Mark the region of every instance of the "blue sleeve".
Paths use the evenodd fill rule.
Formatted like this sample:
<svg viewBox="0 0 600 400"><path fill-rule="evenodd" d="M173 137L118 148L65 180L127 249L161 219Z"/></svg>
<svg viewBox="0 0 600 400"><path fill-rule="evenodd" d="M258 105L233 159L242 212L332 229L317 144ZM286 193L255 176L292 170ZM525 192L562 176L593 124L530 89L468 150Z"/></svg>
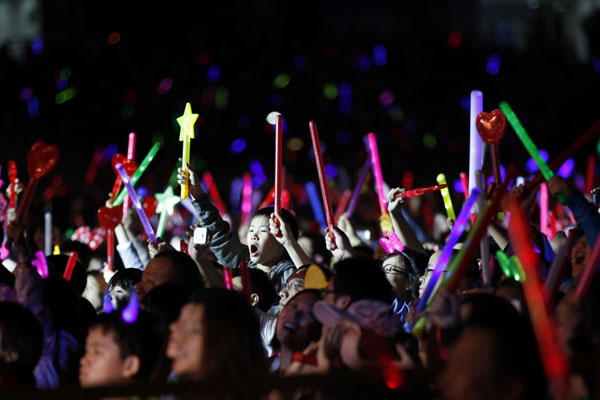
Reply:
<svg viewBox="0 0 600 400"><path fill-rule="evenodd" d="M600 216L595 205L587 201L579 191L574 190L569 197L568 200L569 207L573 213L575 219L582 227L587 240L590 247L593 247L600 230Z"/></svg>
<svg viewBox="0 0 600 400"><path fill-rule="evenodd" d="M234 270L238 268L240 261L249 261L249 252L248 247L242 244L239 240L237 233L232 232L228 223L222 219L217 209L212 203L208 195L204 194L194 201L192 203L198 215L198 218L201 226L207 228L211 237L210 244L210 249L215 255L218 260L223 266L228 267Z"/></svg>

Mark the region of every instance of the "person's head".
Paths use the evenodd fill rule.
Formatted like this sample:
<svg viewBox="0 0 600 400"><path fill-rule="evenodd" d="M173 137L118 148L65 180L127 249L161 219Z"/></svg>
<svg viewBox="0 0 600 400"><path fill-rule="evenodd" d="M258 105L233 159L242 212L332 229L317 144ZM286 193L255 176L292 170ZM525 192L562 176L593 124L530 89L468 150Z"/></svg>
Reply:
<svg viewBox="0 0 600 400"><path fill-rule="evenodd" d="M250 297L251 307L255 307L265 312L267 312L276 302L278 298L277 294L273 285L269 279L266 273L256 268L249 268L248 270L250 285L251 296ZM236 270L236 274L233 278L233 285L235 290L239 292L243 292L242 280L240 275L239 277L239 270Z"/></svg>
<svg viewBox="0 0 600 400"><path fill-rule="evenodd" d="M378 262L371 258L363 257L351 257L340 261L336 264L334 274L326 290L325 301L330 304L340 309L346 309L352 302L365 299L379 300L385 303L391 303L393 299L393 290Z"/></svg>
<svg viewBox="0 0 600 400"><path fill-rule="evenodd" d="M310 289L299 292L292 298L288 302L283 308L278 316L275 335L279 343L284 346L293 351L302 351L313 341L317 341L321 334L321 324L318 322L313 313L313 305L322 298L318 290Z"/></svg>
<svg viewBox="0 0 600 400"><path fill-rule="evenodd" d="M308 267L302 267L289 276L279 293L279 304L280 308L284 307L287 302L297 293L301 291L305 288L304 280Z"/></svg>
<svg viewBox="0 0 600 400"><path fill-rule="evenodd" d="M586 263L591 253L591 248L585 236L581 230L579 230L574 232L575 236L574 243L571 249L572 276L575 281L578 282L582 275Z"/></svg>
<svg viewBox="0 0 600 400"><path fill-rule="evenodd" d="M127 268L116 272L110 280L108 284L107 290L110 295L110 297L113 307L118 310L121 310L126 307L134 290L134 286L141 281L142 275L142 271L134 268Z"/></svg>
<svg viewBox="0 0 600 400"><path fill-rule="evenodd" d="M384 257L382 267L388 281L399 298L410 300L416 297L417 290L418 276L416 265L412 258L403 252L394 252Z"/></svg>
<svg viewBox="0 0 600 400"><path fill-rule="evenodd" d="M135 285L135 290L140 300L153 288L163 284L170 283L181 286L193 291L203 287L203 281L195 262L186 254L176 251L164 251L156 255L148 264L144 270L142 276L141 281Z"/></svg>
<svg viewBox="0 0 600 400"><path fill-rule="evenodd" d="M102 309L104 296L100 284L98 271L92 271L88 270L87 275L87 282L86 287L82 295L82 297L88 300L96 311L100 311Z"/></svg>
<svg viewBox="0 0 600 400"><path fill-rule="evenodd" d="M24 384L30 383L33 379L33 372L41 356L43 344L43 335L41 326L39 322L32 312L16 303L8 302L0 302L0 363L8 367L15 374L18 381Z"/></svg>
<svg viewBox="0 0 600 400"><path fill-rule="evenodd" d="M269 224L270 216L274 211L273 207L268 207L257 210L252 219L248 230L246 243L249 249L250 259L254 263L268 266L272 266L281 260L286 253L282 245L271 235ZM298 239L298 226L295 218L289 211L282 209L280 215L288 225L294 238Z"/></svg>
<svg viewBox="0 0 600 400"><path fill-rule="evenodd" d="M154 322L144 311L140 310L136 320L130 323L123 321L120 311L107 314L101 314L91 323L85 345L85 355L81 358L79 377L82 387L88 387L121 384L130 382L147 380L154 367L159 353L160 345Z"/></svg>
<svg viewBox="0 0 600 400"><path fill-rule="evenodd" d="M253 373L266 372L266 356L261 343L258 320L255 314L248 306L244 297L237 292L211 288L196 293L182 309L179 317L170 327L171 332L166 353L172 360L172 372L182 379L234 378Z"/></svg>

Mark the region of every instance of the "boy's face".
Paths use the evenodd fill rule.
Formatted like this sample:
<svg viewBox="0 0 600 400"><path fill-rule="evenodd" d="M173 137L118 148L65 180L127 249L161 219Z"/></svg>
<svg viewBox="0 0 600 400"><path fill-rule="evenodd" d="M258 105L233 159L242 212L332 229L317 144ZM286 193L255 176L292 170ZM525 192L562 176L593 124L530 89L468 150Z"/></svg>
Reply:
<svg viewBox="0 0 600 400"><path fill-rule="evenodd" d="M205 344L203 324L204 318L204 306L190 303L189 303L183 307L179 316L178 320L170 325L170 334L166 354L172 361L171 371L180 377L197 378L202 378L202 361L204 357L204 348Z"/></svg>
<svg viewBox="0 0 600 400"><path fill-rule="evenodd" d="M252 219L247 236L247 245L249 249L250 259L253 263L269 266L271 266L278 262L282 256L284 250L282 245L271 235L269 225L269 218L265 216L257 216Z"/></svg>
<svg viewBox="0 0 600 400"><path fill-rule="evenodd" d="M90 330L87 337L85 347L85 353L80 362L79 378L82 387L88 387L108 385L125 383L138 372L139 364L133 358L138 359L134 356L130 356L125 359L121 358L119 347L114 340L111 332L104 333L101 327L95 327Z"/></svg>

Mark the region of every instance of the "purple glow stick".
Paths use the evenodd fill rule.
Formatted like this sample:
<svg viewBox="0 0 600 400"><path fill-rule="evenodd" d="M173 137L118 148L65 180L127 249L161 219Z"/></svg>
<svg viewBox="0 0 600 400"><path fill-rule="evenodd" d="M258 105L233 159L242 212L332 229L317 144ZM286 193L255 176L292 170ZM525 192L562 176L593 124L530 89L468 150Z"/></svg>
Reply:
<svg viewBox="0 0 600 400"><path fill-rule="evenodd" d="M356 207L360 193L365 181L371 165L370 154L369 153L365 162L362 169L361 174L357 183L354 189L350 202L346 211L346 217L350 219Z"/></svg>
<svg viewBox="0 0 600 400"><path fill-rule="evenodd" d="M115 165L115 168L118 172L125 187L127 188L128 194L135 209L138 215L146 233L151 242L156 246L158 242L153 229L150 223L141 203L126 171L121 162Z"/></svg>
<svg viewBox="0 0 600 400"><path fill-rule="evenodd" d="M432 275L427 285L425 290L416 307L416 311L423 311L426 307L437 285L439 279L443 274L446 267L451 257L454 246L458 241L465 229L469 221L471 210L475 204L481 192L479 188L473 187L469 196L466 200L453 226L447 241L439 257Z"/></svg>
<svg viewBox="0 0 600 400"><path fill-rule="evenodd" d="M483 141L477 130L476 121L477 117L483 110L483 95L481 91L474 90L471 92L470 109L470 147L469 170L469 179L468 186L470 189L477 186L475 171L482 169L483 159ZM479 214L482 210L478 210Z"/></svg>

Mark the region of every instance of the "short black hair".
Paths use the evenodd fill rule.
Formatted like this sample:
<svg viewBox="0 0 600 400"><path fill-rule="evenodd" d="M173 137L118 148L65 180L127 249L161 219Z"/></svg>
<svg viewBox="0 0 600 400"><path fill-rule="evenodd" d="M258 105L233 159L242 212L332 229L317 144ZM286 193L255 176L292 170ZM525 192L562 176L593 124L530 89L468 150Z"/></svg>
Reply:
<svg viewBox="0 0 600 400"><path fill-rule="evenodd" d="M114 287L118 286L130 292L131 292L136 284L141 281L142 271L135 268L126 268L116 272L112 277L108 283L107 291Z"/></svg>
<svg viewBox="0 0 600 400"><path fill-rule="evenodd" d="M16 303L10 302L0 302L0 349L3 354L17 353L18 358L14 363L17 369L27 374L32 373L40 359L42 351L44 338L41 325L33 313L29 310Z"/></svg>
<svg viewBox="0 0 600 400"><path fill-rule="evenodd" d="M351 296L352 302L365 299L370 299L379 300L387 303L391 303L393 299L393 290L378 262L371 258L360 256L356 256L339 261L335 266L335 270L333 278L333 288L336 294L346 294Z"/></svg>
<svg viewBox="0 0 600 400"><path fill-rule="evenodd" d="M293 214L289 211L283 208L281 210L281 216L289 226L292 234L297 241L299 234L299 230L297 221ZM258 216L264 216L270 219L270 215L274 212L274 207L266 207L256 211L253 216L253 219Z"/></svg>
<svg viewBox="0 0 600 400"><path fill-rule="evenodd" d="M265 272L256 268L249 268L248 270L251 288L251 293L255 293L260 297L257 306L261 311L267 312L272 306L276 304L279 299L279 296L270 280ZM241 273L237 269L234 275L238 275Z"/></svg>
<svg viewBox="0 0 600 400"><path fill-rule="evenodd" d="M112 334L113 340L119 346L120 356L123 359L132 355L137 356L140 361L140 369L133 379L140 380L147 379L153 371L161 349L160 337L156 329L156 325L154 319L147 313L140 309L137 318L134 322L130 323L123 321L120 312L113 312L109 314L100 314L96 318L90 325L89 331L95 328L100 328L104 334Z"/></svg>
<svg viewBox="0 0 600 400"><path fill-rule="evenodd" d="M187 289L191 292L204 287L204 281L196 264L190 256L178 251L171 250L157 253L154 258L156 259L161 258L167 258L172 262L176 269L176 273L178 277L177 281L174 283Z"/></svg>

